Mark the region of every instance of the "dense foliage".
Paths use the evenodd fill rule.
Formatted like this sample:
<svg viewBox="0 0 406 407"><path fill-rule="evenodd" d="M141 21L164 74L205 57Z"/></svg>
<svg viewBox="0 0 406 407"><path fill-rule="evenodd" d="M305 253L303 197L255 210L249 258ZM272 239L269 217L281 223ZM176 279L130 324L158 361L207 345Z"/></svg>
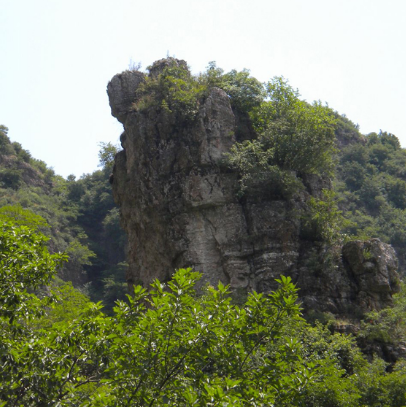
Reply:
<svg viewBox="0 0 406 407"><path fill-rule="evenodd" d="M401 148L399 141L394 135L386 132L372 133L366 136L360 136L357 127L347 120L347 134L352 131L353 137L352 142L342 148L339 155L339 162L337 168L337 175L335 188L339 195L341 208L345 216L349 221L343 232L354 235L362 239L376 237L394 246L400 260L403 269L406 257L406 204L405 200L406 192L406 150Z"/></svg>
<svg viewBox="0 0 406 407"><path fill-rule="evenodd" d="M198 110L199 100L205 91L205 87L198 83L186 67L175 62L177 60L169 60L168 65L160 72L156 74L151 74L145 77L145 81L141 83L136 92L136 101L133 105L133 109L142 112L152 108L158 109L174 116L176 122L184 123L186 121L193 121L196 116Z"/></svg>
<svg viewBox="0 0 406 407"><path fill-rule="evenodd" d="M257 135L255 139L235 143L227 157L229 165L240 172L241 194L248 192L267 191L288 199L303 187L301 182L296 175L307 174L321 174L332 175L334 166L333 155L335 151L335 133L336 119L332 110L318 102L310 104L305 101L300 100L298 91L293 89L282 77L276 77L264 85L263 100L254 104L245 104L246 109ZM246 77L246 81L253 79Z"/></svg>
<svg viewBox="0 0 406 407"><path fill-rule="evenodd" d="M102 169L91 174L87 174L76 180L74 176L69 176L66 180L58 176L41 161L35 159L17 143L9 141L7 127L0 126L0 220L15 222L20 225L34 227L49 237L48 246L52 252L66 252L69 256L69 261L64 263L59 272L59 276L88 292L95 301L101 300L112 309L115 300L124 298L127 291L125 281L125 236L119 225L119 215L113 201L109 180L112 164L117 147L109 143L102 143L99 156Z"/></svg>
<svg viewBox="0 0 406 407"><path fill-rule="evenodd" d="M195 293L194 286L200 275L190 270L178 270L166 285L155 280L149 292L137 285L127 302L118 302L111 317L102 313L100 304L92 303L70 285L51 281L63 256L50 254L44 244L45 236L26 227L6 224L0 230L3 257L0 262L0 313L1 333L0 360L2 371L0 386L0 405L15 406L145 406L162 405L185 406L273 406L403 406L406 401L406 373L401 364L394 366L391 373L385 372L385 363L377 358L371 364L361 354L350 337L332 333L322 325L310 326L300 317L296 291L289 278L280 277L278 290L268 295L251 293L241 307L232 303L227 287L220 284L217 288L208 286L200 296ZM47 284L48 290L40 289Z"/></svg>
<svg viewBox="0 0 406 407"><path fill-rule="evenodd" d="M332 153L334 152L335 140L334 132L336 121L332 110L318 102L311 104L299 99L299 93L295 90L281 77L277 77L266 84L266 90L267 98L255 109L251 113L252 120L259 137L263 149L268 152L272 151L271 161L280 168L284 170L292 170L304 173L332 173Z"/></svg>
<svg viewBox="0 0 406 407"><path fill-rule="evenodd" d="M230 98L231 106L241 112L246 112L255 107L259 106L266 94L262 84L256 79L250 76L248 70L239 71L233 70L226 73L213 62L209 63L207 71L197 76L192 75L185 62L171 58L167 58L162 67L157 68L155 64L148 68L149 74L145 76L145 80L136 91L136 100L133 106L133 110L144 112L151 108L163 111L173 116L178 123L193 122L196 118L199 106L209 94L212 88L216 87L224 90ZM158 66L162 64L163 61L158 61Z"/></svg>

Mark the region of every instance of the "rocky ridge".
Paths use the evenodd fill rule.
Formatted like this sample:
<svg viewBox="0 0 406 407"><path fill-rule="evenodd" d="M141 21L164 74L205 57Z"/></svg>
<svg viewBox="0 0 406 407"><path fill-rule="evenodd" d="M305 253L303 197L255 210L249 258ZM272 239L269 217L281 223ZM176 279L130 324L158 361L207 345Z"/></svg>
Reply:
<svg viewBox="0 0 406 407"><path fill-rule="evenodd" d="M227 284L237 293L252 290L267 292L276 287L275 281L281 274L290 276L300 289L299 294L305 308L347 316L381 308L391 304L391 295L398 290L397 259L392 247L375 239L365 242L355 241L326 252L321 245L303 237L301 215L308 208L306 203L310 196L320 197L322 189L330 187L329 179L312 175L301 176L306 189L289 200L263 195L237 198L238 175L223 165L223 158L235 141L253 137L249 126L241 126L247 120L231 108L229 97L223 90L213 87L200 105L194 121L180 124L166 111L155 107L141 111L133 108L138 88L147 75L137 71L126 71L113 77L107 88L112 114L125 126L121 141L123 149L116 157L112 180L114 197L121 210L122 224L128 236L129 249L128 254L129 268L127 279L129 284L140 283L147 285L156 278L165 281L177 267L191 267L203 273L202 283L217 284L219 280ZM158 75L168 63L186 66L184 61L165 59L154 63L149 75Z"/></svg>

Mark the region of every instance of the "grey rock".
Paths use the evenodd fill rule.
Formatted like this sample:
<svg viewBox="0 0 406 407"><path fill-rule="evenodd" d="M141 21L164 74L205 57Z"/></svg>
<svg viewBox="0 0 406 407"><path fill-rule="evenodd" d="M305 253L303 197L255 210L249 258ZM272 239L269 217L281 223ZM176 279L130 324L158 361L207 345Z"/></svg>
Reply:
<svg viewBox="0 0 406 407"><path fill-rule="evenodd" d="M392 295L399 291L399 277L397 273L397 258L394 250L390 245L383 243L378 239L372 239L368 241L351 241L342 246L338 246L328 249L313 246L311 254L303 255L301 259L303 266L299 275L298 284L301 289L300 296L306 309L315 309L322 312L331 312L336 315L355 317L359 318L368 311L381 309L392 305ZM309 267L309 261L313 255L319 262L318 268Z"/></svg>
<svg viewBox="0 0 406 407"><path fill-rule="evenodd" d="M136 71L125 71L120 74L114 76L110 82L108 83L107 90L109 98L112 115L123 124L124 124L128 113L132 104L135 100L135 92L141 82L144 81L145 76L142 72Z"/></svg>
<svg viewBox="0 0 406 407"><path fill-rule="evenodd" d="M129 249L128 253L129 269L127 279L129 284L140 283L148 285L155 279L168 280L175 269L181 267L191 267L203 273L202 283L216 285L219 281L230 285L231 289L254 290L268 292L276 287L275 279L282 274L290 276L300 289L299 296L305 308L345 315L384 307L391 303L391 295L397 290L396 257L392 248L376 239L366 242L353 242L327 250L321 244L302 238L300 214L308 208L306 203L310 196L321 197L322 189L331 187L329 178L312 175L301 176L306 189L287 201L266 196L248 196L242 199L237 198L238 175L223 165L223 155L230 150L237 137L252 138L252 131L246 119L232 110L229 99L224 91L214 88L201 104L195 121L176 124L173 116L155 107L142 112L129 109L135 98L135 90L144 78L139 72L125 72L114 77L108 85L108 92L112 114L124 124L125 131L121 138L123 150L116 157L112 181L114 197L121 210L122 223L128 235ZM150 68L151 75L156 75L164 69L169 60L160 60ZM177 61L177 65L186 66L185 61Z"/></svg>

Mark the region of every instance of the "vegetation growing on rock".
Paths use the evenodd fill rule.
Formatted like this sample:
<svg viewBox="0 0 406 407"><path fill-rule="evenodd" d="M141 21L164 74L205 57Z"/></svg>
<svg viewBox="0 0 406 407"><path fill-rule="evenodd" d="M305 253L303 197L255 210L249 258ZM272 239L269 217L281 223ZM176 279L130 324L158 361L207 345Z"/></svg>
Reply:
<svg viewBox="0 0 406 407"><path fill-rule="evenodd" d="M72 405L95 406L147 405L200 406L214 405L337 406L402 406L406 405L405 341L405 289L394 295L394 307L384 308L399 287L394 250L375 239L351 242L341 249L345 234L364 239L378 237L394 246L405 266L406 154L395 136L384 131L363 136L351 121L318 102L309 105L282 77L263 84L251 76L248 70L225 72L213 62L203 74L192 76L185 62L169 58L151 65L148 75L138 72L125 74L131 89L112 110L126 126L122 145L128 150L119 153L116 166L128 151L141 151L139 164L124 169L137 174L139 183L126 190L143 198L131 227L154 232L155 239L140 241L131 249L138 258L147 245L155 249L153 266L160 265L158 252L165 256L166 274L147 289L134 284L132 295L126 297L125 239L108 182L118 148L110 143L102 143L99 157L102 170L80 177L61 178L17 143L10 143L6 126L0 126L0 360L1 366L0 405ZM174 267L191 259L194 252L209 260L211 277L217 280L217 263L223 267L231 285L202 283L200 274L184 268L172 275ZM302 318L297 291L290 276L273 279L278 267L291 274L302 287L304 305L324 304L319 298L335 292L325 303L342 314L334 319L328 312L308 312L307 320L316 319L312 325ZM339 320L349 303L353 310L377 309L349 320ZM183 231L192 230L196 241L190 252ZM152 126L137 133L134 123L156 120ZM142 137L149 137L151 128L156 132L149 145L142 145ZM73 280L80 291L55 276L58 267L60 277ZM113 177L115 188L120 188L120 167ZM154 221L175 218L172 227ZM136 148L130 143L134 134L138 136ZM339 281L341 275L352 275L349 281ZM248 287L263 290L247 294ZM160 245L169 235L170 245ZM223 166L225 150L229 167ZM338 334L347 330L358 336ZM236 195L237 175L241 189ZM147 213L146 224L139 221ZM247 236L240 233L246 225Z"/></svg>

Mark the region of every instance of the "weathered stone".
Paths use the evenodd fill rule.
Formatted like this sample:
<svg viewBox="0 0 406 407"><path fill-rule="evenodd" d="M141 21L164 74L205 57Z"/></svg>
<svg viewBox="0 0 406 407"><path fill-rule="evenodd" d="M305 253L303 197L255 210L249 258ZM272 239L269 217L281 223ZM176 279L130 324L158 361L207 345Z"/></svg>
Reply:
<svg viewBox="0 0 406 407"><path fill-rule="evenodd" d="M126 118L131 106L135 99L135 92L139 85L144 79L145 75L138 71L125 71L120 74L115 75L109 83L107 88L112 115L124 125Z"/></svg>
<svg viewBox="0 0 406 407"><path fill-rule="evenodd" d="M116 157L113 178L113 191L116 202L120 205L122 222L128 236L129 248L129 263L128 282L149 284L156 278L166 281L177 267L191 267L203 273L202 284L209 283L215 285L220 281L230 285L232 289L254 290L268 292L276 287L275 279L282 274L291 276L300 289L299 294L305 308L345 315L355 311L362 313L373 308L379 309L390 303L391 294L397 290L396 257L391 247L376 240L348 243L341 253L341 246L327 251L317 243L301 238L301 213L307 209L306 202L310 196L321 197L322 189L331 187L328 178L311 175L301 176L306 189L290 200L275 199L267 195L237 198L238 182L237 174L225 168L222 163L224 153L229 151L236 138L252 138L252 130L246 117L239 117L231 108L229 99L224 91L214 88L200 105L196 120L186 123L174 123L173 115L154 107L143 111L129 111L136 88L143 79L142 74L126 72L113 78L108 87L108 92L113 115L123 123L125 131L121 138L123 149ZM164 69L167 59L154 63L150 70L155 76ZM185 61L176 61L179 65L186 66Z"/></svg>
<svg viewBox="0 0 406 407"><path fill-rule="evenodd" d="M368 241L352 241L347 243L342 247L336 247L328 251L318 250L314 247L311 255L302 255L301 260L303 266L299 272L298 285L301 289L300 296L306 309L316 309L323 312L331 312L335 314L350 315L354 317L360 317L366 312L372 310L379 310L392 304L392 295L399 290L399 278L397 272L397 258L394 250L390 245L383 243L378 239L372 239ZM319 261L318 267L311 266L309 260Z"/></svg>
<svg viewBox="0 0 406 407"><path fill-rule="evenodd" d="M399 290L399 278L397 272L398 265L396 255L394 249L390 246L381 242L379 239L372 239L368 241L355 241L347 243L342 250L344 260L356 283L358 288L358 296L362 302L360 305L367 309L380 309L391 304L391 295Z"/></svg>

